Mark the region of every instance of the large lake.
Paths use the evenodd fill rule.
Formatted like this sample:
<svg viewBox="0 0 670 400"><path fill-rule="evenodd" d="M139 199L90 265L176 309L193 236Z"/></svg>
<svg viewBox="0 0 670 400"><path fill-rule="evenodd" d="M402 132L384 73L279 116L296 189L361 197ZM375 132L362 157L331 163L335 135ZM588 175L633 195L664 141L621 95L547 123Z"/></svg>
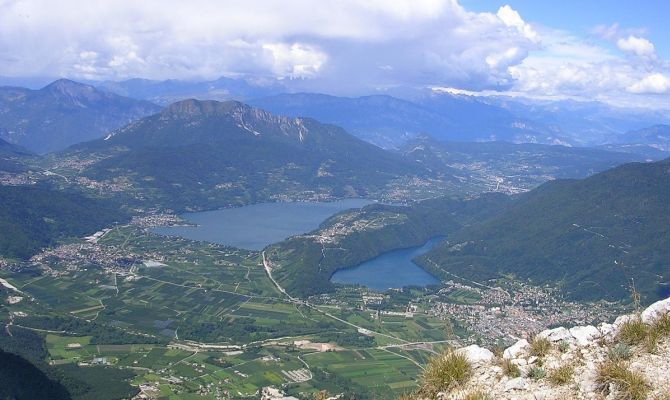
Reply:
<svg viewBox="0 0 670 400"><path fill-rule="evenodd" d="M439 280L413 262L413 259L427 252L443 238L437 237L430 240L422 246L395 250L384 253L355 267L339 270L334 273L331 279L332 283L353 284L365 286L371 289L383 291L392 288L401 288L407 286L420 286L424 287L433 284L438 284Z"/></svg>
<svg viewBox="0 0 670 400"><path fill-rule="evenodd" d="M196 226L161 227L152 229L155 233L171 236L177 236L193 240L210 242L252 250L260 250L270 244L281 241L291 236L309 232L317 228L327 218L343 210L354 208L359 208L373 202L363 199L347 199L333 202L298 202L262 203L242 207L192 213L186 213L180 216Z"/></svg>

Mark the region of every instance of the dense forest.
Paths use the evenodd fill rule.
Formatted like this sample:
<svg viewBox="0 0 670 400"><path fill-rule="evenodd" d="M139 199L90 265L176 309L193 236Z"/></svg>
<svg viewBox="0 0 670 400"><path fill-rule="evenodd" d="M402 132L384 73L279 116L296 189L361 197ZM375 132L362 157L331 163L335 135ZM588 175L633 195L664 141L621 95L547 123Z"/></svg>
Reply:
<svg viewBox="0 0 670 400"><path fill-rule="evenodd" d="M46 330L68 332L76 332L78 336L91 336L91 344L163 344L167 343L167 339L160 337L155 337L137 334L125 331L119 328L115 328L111 326L68 316L28 316L19 319L21 325L32 328Z"/></svg>
<svg viewBox="0 0 670 400"><path fill-rule="evenodd" d="M437 274L444 270L469 279L486 280L509 274L541 284L558 282L566 295L575 299L601 299L619 300L627 298L632 282L641 293L645 302L653 301L664 294L662 283L670 281L670 215L667 211L670 203L670 160L653 163L635 163L627 164L582 180L561 180L550 182L522 196L499 215L451 235L448 240L420 258L420 263Z"/></svg>
<svg viewBox="0 0 670 400"><path fill-rule="evenodd" d="M22 400L45 399L58 400L71 399L70 394L64 386L48 377L43 371L25 359L15 354L5 352L0 349L0 399L7 400Z"/></svg>

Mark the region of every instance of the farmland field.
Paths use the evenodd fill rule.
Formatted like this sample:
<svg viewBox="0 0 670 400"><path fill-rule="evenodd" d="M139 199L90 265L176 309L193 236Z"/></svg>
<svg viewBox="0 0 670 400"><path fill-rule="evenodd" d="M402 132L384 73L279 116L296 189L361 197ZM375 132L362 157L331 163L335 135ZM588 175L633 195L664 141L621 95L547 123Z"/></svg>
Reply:
<svg viewBox="0 0 670 400"><path fill-rule="evenodd" d="M107 233L97 245L110 256L91 263L85 249L76 249L71 261L59 263L52 274L0 273L34 300L13 305L14 323L43 334L50 364L103 365L133 371L135 384L148 384L165 398L216 398L218 394L233 397L253 396L264 386L282 387L292 394L308 393L327 388L355 387L357 392L383 396L406 391L414 387L416 378L428 357L447 346L448 336L443 322L425 312L421 307L411 316L364 311L353 305L361 301L361 290L342 289L332 295L353 306L316 306L290 299L277 290L264 269L260 253L182 239L161 237L133 227L118 227ZM424 340L436 342L431 344L401 346Z"/></svg>

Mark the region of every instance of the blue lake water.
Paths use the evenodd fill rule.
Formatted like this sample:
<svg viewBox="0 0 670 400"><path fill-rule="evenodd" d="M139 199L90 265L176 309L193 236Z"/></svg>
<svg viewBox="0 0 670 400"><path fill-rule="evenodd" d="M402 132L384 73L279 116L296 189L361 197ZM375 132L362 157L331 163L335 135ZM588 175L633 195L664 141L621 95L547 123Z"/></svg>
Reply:
<svg viewBox="0 0 670 400"><path fill-rule="evenodd" d="M333 283L362 285L371 289L383 291L392 288L401 288L407 286L426 286L439 283L439 280L413 262L413 259L427 252L443 238L437 236L421 246L390 251L382 254L355 267L339 270L334 273L331 279Z"/></svg>
<svg viewBox="0 0 670 400"><path fill-rule="evenodd" d="M327 218L343 210L354 208L359 208L373 202L363 199L347 199L333 202L306 202L262 203L242 207L192 213L184 213L181 217L197 226L162 227L151 229L155 233L172 236L177 236L193 240L210 242L252 250L260 250L270 244L281 241L291 236L309 232L317 228Z"/></svg>

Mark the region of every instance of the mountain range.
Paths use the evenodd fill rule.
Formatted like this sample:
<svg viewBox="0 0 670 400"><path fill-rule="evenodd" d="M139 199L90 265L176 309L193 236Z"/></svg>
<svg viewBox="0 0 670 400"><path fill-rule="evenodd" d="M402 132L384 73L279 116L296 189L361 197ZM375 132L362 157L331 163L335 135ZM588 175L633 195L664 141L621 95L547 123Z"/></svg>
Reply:
<svg viewBox="0 0 670 400"><path fill-rule="evenodd" d="M595 101L557 100L544 100L519 97L499 96L480 97L478 100L487 104L502 108L516 116L540 123L547 127L564 141L575 146L596 146L621 141L622 135L629 131L642 129L654 124L661 124L670 122L670 113L666 110L652 110L641 108L619 107Z"/></svg>
<svg viewBox="0 0 670 400"><path fill-rule="evenodd" d="M667 152L670 151L670 125L659 124L647 128L630 131L619 138L619 141L625 143L631 143L641 145L645 145L661 151Z"/></svg>
<svg viewBox="0 0 670 400"><path fill-rule="evenodd" d="M533 188L549 180L564 178L583 178L627 162L659 159L658 155L647 157L633 152L629 153L610 151L602 149L526 143L519 144L499 141L483 142L454 142L440 141L422 133L398 149L406 159L418 162L429 170L441 174L445 174L457 177L464 186L483 187L491 191L517 192ZM660 152L665 158L669 154Z"/></svg>
<svg viewBox="0 0 670 400"><path fill-rule="evenodd" d="M97 180L126 181L144 197L156 198L161 204L180 209L187 207L214 208L280 198L281 194L293 194L299 197L320 198L363 196L380 189L396 178L425 173L422 167L352 136L341 128L308 118L295 118L280 116L237 102L186 100L171 105L159 113L132 123L102 139L77 145L65 152L62 156L99 160L83 171L84 175Z"/></svg>
<svg viewBox="0 0 670 400"><path fill-rule="evenodd" d="M200 81L131 79L117 82L90 82L102 89L133 98L148 100L163 105L189 98L223 100L241 100L272 112L286 115L312 117L321 121L340 125L351 133L386 148L396 148L417 133L427 133L441 140L469 141L474 140L504 140L508 141L593 146L613 143L612 138L656 124L670 124L670 114L666 111L652 111L639 108L622 108L595 101L549 100L504 96L476 96L440 89L405 89L399 88L360 97L345 97L303 92L299 82L270 80L266 81L224 77L214 80Z"/></svg>
<svg viewBox="0 0 670 400"><path fill-rule="evenodd" d="M295 93L292 84L276 81L253 81L223 77L215 80L196 82L173 80L159 81L132 79L116 82L109 81L86 84L60 79L38 90L15 87L0 87L0 138L40 153L62 150L70 145L97 138L128 123L160 111L160 106L191 98L203 100L240 100L273 113L293 117L308 117L340 126L355 136L386 149L399 149L422 132L442 141L507 141L517 143L561 144L571 146L607 146L610 150L658 156L658 151L667 151L669 147L663 124L670 123L670 115L663 112L616 108L599 102L546 101L496 96L482 97L431 90L423 90L401 93L402 98L378 94L359 97L341 97L315 93ZM655 130L660 130L658 135L651 134Z"/></svg>
<svg viewBox="0 0 670 400"><path fill-rule="evenodd" d="M536 128L530 120L518 118L502 108L483 103L473 98L465 96L459 97L446 94L429 96L415 102L384 95L378 95L353 98L340 97L309 93L282 94L271 97L249 101L250 103L278 114L294 116L306 116L342 126L356 136L385 148L398 148L418 134L427 133L439 140L465 141L490 140L528 141L530 137L536 141L553 143L556 139L542 127Z"/></svg>
<svg viewBox="0 0 670 400"><path fill-rule="evenodd" d="M63 79L54 82L38 90L33 90L16 87L0 87L0 138L14 144L20 145L36 153L44 153L63 149L73 144L101 137L106 132L120 127L136 119L159 111L160 107L146 101L137 100L101 91L92 86Z"/></svg>
<svg viewBox="0 0 670 400"><path fill-rule="evenodd" d="M670 114L633 109L622 109L595 102L557 101L550 102L504 97L479 97L444 92L424 91L403 99L385 95L376 95L352 98L310 93L286 93L248 101L252 104L276 113L294 116L306 116L342 126L356 136L385 148L399 148L416 135L424 133L443 141L506 141L518 143L560 144L574 146L594 146L612 143L630 143L624 134L630 130L646 129L650 124L670 121Z"/></svg>

